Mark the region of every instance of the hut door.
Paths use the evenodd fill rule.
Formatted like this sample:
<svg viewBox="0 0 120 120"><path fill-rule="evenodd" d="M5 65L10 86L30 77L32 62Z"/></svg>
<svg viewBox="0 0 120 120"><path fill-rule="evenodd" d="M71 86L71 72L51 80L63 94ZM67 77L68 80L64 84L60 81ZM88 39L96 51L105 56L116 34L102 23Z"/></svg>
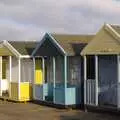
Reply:
<svg viewBox="0 0 120 120"><path fill-rule="evenodd" d="M117 102L117 90L116 92L117 88L117 63L116 65L117 61L117 60L115 56L100 56L99 59L99 89L100 87L99 96L99 104L101 105L105 105L116 106Z"/></svg>
<svg viewBox="0 0 120 120"><path fill-rule="evenodd" d="M35 84L43 84L43 78L42 80L43 77L42 73L43 75L42 68L42 59L40 58L36 58L35 61Z"/></svg>
<svg viewBox="0 0 120 120"><path fill-rule="evenodd" d="M48 73L47 75L48 71L48 67L47 64L48 66L47 61L47 57L45 60L45 83L47 83L47 79Z"/></svg>
<svg viewBox="0 0 120 120"><path fill-rule="evenodd" d="M8 57L2 57L2 75L1 86L2 92L2 96L8 96L9 82L9 78L7 76L9 73L9 68L8 61Z"/></svg>
<svg viewBox="0 0 120 120"><path fill-rule="evenodd" d="M95 92L96 94L95 85L95 56L87 56L87 73L86 88L86 101L88 105L95 105Z"/></svg>
<svg viewBox="0 0 120 120"><path fill-rule="evenodd" d="M69 62L69 69L67 69L71 71L70 72L68 82L69 87L70 86L74 86L76 89L76 94L75 92L76 96L76 103L82 103L82 88L81 81L82 83L81 78L81 58L79 57L70 57Z"/></svg>

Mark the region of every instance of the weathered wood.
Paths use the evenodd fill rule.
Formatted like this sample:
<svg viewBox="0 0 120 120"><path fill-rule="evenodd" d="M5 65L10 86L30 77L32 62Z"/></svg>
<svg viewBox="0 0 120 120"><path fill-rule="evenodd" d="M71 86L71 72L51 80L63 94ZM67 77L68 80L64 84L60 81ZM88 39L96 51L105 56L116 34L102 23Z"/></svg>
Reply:
<svg viewBox="0 0 120 120"><path fill-rule="evenodd" d="M118 75L117 78L118 76L117 87L117 107L120 108L120 56L118 54L117 56L117 72L118 70L117 75Z"/></svg>
<svg viewBox="0 0 120 120"><path fill-rule="evenodd" d="M88 79L86 82L86 104L89 105L95 105L96 97L96 86L95 88L96 84L94 79Z"/></svg>

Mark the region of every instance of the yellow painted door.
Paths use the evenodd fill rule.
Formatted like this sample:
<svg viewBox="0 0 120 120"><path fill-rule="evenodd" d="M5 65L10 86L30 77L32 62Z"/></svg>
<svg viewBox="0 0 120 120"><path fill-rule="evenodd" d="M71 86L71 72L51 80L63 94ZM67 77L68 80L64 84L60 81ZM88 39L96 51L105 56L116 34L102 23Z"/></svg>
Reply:
<svg viewBox="0 0 120 120"><path fill-rule="evenodd" d="M43 82L42 68L42 59L40 58L36 58L35 63L35 84L42 84Z"/></svg>

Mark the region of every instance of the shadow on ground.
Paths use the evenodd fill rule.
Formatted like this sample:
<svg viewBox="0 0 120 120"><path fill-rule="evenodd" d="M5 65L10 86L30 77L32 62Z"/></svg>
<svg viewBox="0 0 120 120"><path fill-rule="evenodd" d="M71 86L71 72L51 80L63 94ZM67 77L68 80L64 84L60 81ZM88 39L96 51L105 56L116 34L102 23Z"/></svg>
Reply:
<svg viewBox="0 0 120 120"><path fill-rule="evenodd" d="M0 101L0 120L120 120L120 114L116 115L117 114L98 113L92 112L86 112L79 110L63 109L58 109L50 107L43 106L30 103L15 103L4 101Z"/></svg>
<svg viewBox="0 0 120 120"><path fill-rule="evenodd" d="M112 114L104 113L100 113L86 112L79 112L75 113L71 113L71 116L70 114L66 115L68 114L64 115L62 115L60 116L60 120L120 120L120 115Z"/></svg>

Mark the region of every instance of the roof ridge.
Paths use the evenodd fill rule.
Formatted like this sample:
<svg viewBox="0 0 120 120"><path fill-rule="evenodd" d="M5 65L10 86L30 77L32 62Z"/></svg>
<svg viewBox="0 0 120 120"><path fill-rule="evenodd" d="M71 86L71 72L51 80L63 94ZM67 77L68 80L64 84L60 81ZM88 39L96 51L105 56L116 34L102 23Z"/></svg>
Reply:
<svg viewBox="0 0 120 120"><path fill-rule="evenodd" d="M120 24L110 24L108 25L120 26Z"/></svg>
<svg viewBox="0 0 120 120"><path fill-rule="evenodd" d="M73 36L87 36L96 35L94 34L75 34L63 33L49 33L52 35L60 35Z"/></svg>
<svg viewBox="0 0 120 120"><path fill-rule="evenodd" d="M111 31L114 35L112 36L116 35L117 38L118 36L117 40L120 39L120 33L117 32L116 29L115 29L110 25L112 24L107 24L105 25L110 31L111 29Z"/></svg>
<svg viewBox="0 0 120 120"><path fill-rule="evenodd" d="M9 42L40 42L36 40L23 40L25 41L21 40L6 40Z"/></svg>

